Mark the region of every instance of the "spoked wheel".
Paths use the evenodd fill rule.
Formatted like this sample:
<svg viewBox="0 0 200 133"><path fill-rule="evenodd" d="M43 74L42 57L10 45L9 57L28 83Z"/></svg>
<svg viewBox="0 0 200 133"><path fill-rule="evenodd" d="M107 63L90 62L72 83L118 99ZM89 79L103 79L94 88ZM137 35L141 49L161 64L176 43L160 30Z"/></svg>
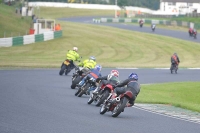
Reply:
<svg viewBox="0 0 200 133"><path fill-rule="evenodd" d="M81 91L81 89L78 89L78 90L75 94L76 97Z"/></svg>
<svg viewBox="0 0 200 133"><path fill-rule="evenodd" d="M81 81L81 78L79 76L75 78L74 81L72 81L71 89L75 89L76 85Z"/></svg>
<svg viewBox="0 0 200 133"><path fill-rule="evenodd" d="M107 90L105 90L100 98L97 100L96 105L96 106L100 106L106 99L109 95L109 91Z"/></svg>
<svg viewBox="0 0 200 133"><path fill-rule="evenodd" d="M89 99L87 103L90 104L94 101L93 98L93 94L92 94Z"/></svg>
<svg viewBox="0 0 200 133"><path fill-rule="evenodd" d="M60 69L59 75L63 75L64 72L66 68L66 65L62 65L61 70Z"/></svg>
<svg viewBox="0 0 200 133"><path fill-rule="evenodd" d="M126 106L126 105L129 100L125 97L124 98L120 100L120 101L117 105L112 112L112 117L116 117L123 111Z"/></svg>
<svg viewBox="0 0 200 133"><path fill-rule="evenodd" d="M105 104L103 104L100 109L100 114L105 114L108 109L107 109Z"/></svg>
<svg viewBox="0 0 200 133"><path fill-rule="evenodd" d="M80 94L79 92L78 97L80 97L84 94L85 94L88 89L89 89L90 85L89 82L88 85L87 83L85 87L84 85L84 89L81 89Z"/></svg>

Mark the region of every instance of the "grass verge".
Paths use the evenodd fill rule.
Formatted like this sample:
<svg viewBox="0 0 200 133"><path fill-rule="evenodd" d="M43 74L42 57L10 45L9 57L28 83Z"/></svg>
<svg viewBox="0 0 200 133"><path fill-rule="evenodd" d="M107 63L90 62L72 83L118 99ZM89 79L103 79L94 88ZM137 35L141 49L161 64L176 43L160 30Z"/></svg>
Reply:
<svg viewBox="0 0 200 133"><path fill-rule="evenodd" d="M160 84L146 85L142 85L140 94L139 94L137 99L136 102L146 103L161 104L167 104L178 107L194 111L200 112L200 89L200 82L178 82L176 83L168 83Z"/></svg>

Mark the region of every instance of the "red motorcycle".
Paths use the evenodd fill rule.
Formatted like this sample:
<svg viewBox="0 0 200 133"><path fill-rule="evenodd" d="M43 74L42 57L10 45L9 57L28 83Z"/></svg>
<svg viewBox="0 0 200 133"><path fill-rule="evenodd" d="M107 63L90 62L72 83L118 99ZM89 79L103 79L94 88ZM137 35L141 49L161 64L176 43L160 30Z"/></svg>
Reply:
<svg viewBox="0 0 200 133"><path fill-rule="evenodd" d="M101 108L100 109L100 114L105 114L107 112L111 111L112 113L112 117L117 117L120 113L124 111L124 109L127 105L129 101L133 99L133 95L131 91L127 91L123 94L122 94L115 98L112 98L112 94L110 95L109 96L103 104Z"/></svg>
<svg viewBox="0 0 200 133"><path fill-rule="evenodd" d="M96 101L96 106L101 106L99 105L103 104L104 101L108 98L109 94L113 92L114 89L112 84L108 84L106 85L102 85L97 93L98 94L94 94L91 96L93 96L95 103ZM98 96L95 96L96 95Z"/></svg>

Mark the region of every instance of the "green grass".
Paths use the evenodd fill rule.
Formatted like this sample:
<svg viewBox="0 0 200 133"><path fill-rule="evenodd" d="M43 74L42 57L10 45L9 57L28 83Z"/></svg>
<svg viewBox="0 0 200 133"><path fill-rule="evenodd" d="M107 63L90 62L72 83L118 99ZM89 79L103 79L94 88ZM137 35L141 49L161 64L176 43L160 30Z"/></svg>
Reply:
<svg viewBox="0 0 200 133"><path fill-rule="evenodd" d="M97 63L101 64L104 67L140 67L144 68L161 67L170 67L170 57L174 52L178 52L181 62L179 67L200 67L199 56L200 58L200 47L199 43L190 42L173 38L156 35L137 32L120 29L109 27L86 24L67 22L57 20L57 23L60 23L63 30L63 37L61 38L49 41L26 45L27 46L20 46L5 48L0 48L0 66L3 67L59 67L61 63L65 58L66 52L74 46L78 46L80 55L85 59L92 55L96 56L97 60ZM97 14L99 15L106 14L106 11L96 10L91 10L64 8L40 8L40 14L45 18L55 18L68 17L72 15L72 14L78 16L79 14L88 16Z"/></svg>
<svg viewBox="0 0 200 133"><path fill-rule="evenodd" d="M27 34L28 32L29 34L29 30L31 27L31 17L21 17L18 13L18 16L15 12L15 7L2 4L0 4L0 38L5 37L3 36L7 37L22 36Z"/></svg>
<svg viewBox="0 0 200 133"><path fill-rule="evenodd" d="M200 89L200 82L185 82L183 83L168 83L160 84L146 85L142 85L141 87L141 91L137 98L136 102L143 103L163 104L168 104L173 106L180 107L186 109L195 111L200 112Z"/></svg>
<svg viewBox="0 0 200 133"><path fill-rule="evenodd" d="M85 59L92 55L96 56L97 62L105 67L141 67L145 68L160 67L170 67L170 57L174 52L178 52L181 62L179 67L199 67L200 65L199 59L200 55L200 45L197 43L189 42L173 38L155 35L147 34L125 30L109 27L91 25L87 24L83 24L67 22L59 22L63 30L63 37L55 40L31 44L25 46L21 46L6 48L0 48L0 66L5 67L13 66L20 67L59 67L61 63L65 58L66 52L74 46L78 46L80 55Z"/></svg>

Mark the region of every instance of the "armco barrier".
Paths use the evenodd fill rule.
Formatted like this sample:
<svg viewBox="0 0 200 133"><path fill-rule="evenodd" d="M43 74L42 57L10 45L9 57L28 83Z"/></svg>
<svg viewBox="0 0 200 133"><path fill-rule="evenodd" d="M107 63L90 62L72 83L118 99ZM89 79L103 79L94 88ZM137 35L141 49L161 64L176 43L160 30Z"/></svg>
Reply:
<svg viewBox="0 0 200 133"><path fill-rule="evenodd" d="M200 24L195 23L197 24L195 24L190 22L178 21L161 20L157 20L143 19L145 23L150 24L155 23L153 24L169 25L179 26L186 27L193 27L197 29L200 29ZM100 21L100 23L122 23L126 22L135 23L139 22L140 19L123 18L122 18L101 18ZM94 22L96 22L94 18L93 21Z"/></svg>
<svg viewBox="0 0 200 133"><path fill-rule="evenodd" d="M50 40L57 38L62 37L62 31L49 31L51 32L46 32L42 34L33 35L29 35L17 37L9 38L0 38L0 47L6 47L17 46L29 44L37 42L40 42Z"/></svg>

